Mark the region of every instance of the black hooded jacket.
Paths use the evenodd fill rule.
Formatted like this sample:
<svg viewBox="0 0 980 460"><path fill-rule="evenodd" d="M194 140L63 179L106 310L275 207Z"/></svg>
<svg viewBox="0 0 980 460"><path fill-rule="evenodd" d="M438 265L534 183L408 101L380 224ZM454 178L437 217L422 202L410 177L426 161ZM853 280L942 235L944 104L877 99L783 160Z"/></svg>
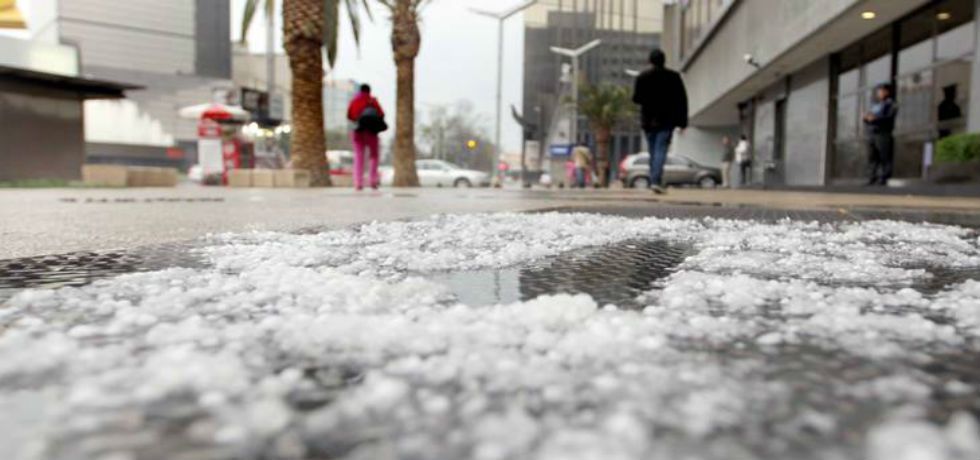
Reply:
<svg viewBox="0 0 980 460"><path fill-rule="evenodd" d="M641 118L642 128L647 132L660 129L686 128L688 124L688 101L685 86L679 73L665 68L660 67L650 69L639 75L636 81L633 102L641 106Z"/></svg>

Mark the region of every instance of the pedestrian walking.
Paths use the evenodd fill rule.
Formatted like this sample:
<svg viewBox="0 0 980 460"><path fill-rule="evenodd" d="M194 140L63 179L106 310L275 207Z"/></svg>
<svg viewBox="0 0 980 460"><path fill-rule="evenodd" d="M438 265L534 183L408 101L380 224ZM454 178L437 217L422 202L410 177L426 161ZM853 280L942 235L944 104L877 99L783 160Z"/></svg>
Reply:
<svg viewBox="0 0 980 460"><path fill-rule="evenodd" d="M638 76L636 80L633 102L641 106L641 124L648 141L650 153L650 187L657 194L664 194L663 181L663 170L675 129L684 130L688 125L688 100L685 86L679 73L666 68L666 55L661 49L655 49L650 53L649 60L652 67Z"/></svg>
<svg viewBox="0 0 980 460"><path fill-rule="evenodd" d="M875 100L870 111L863 117L867 128L867 143L869 160L868 169L868 186L886 186L894 171L894 142L893 133L898 109L892 97L892 87L888 84L880 84L875 91Z"/></svg>
<svg viewBox="0 0 980 460"><path fill-rule="evenodd" d="M574 148L572 154L575 167L575 172L576 186L579 188L586 188L592 173L591 171L592 155L588 146L583 142Z"/></svg>
<svg viewBox="0 0 980 460"><path fill-rule="evenodd" d="M735 156L735 147L731 137L726 135L722 139L723 152L721 164L722 184L722 188L729 188L732 186L731 179L731 171Z"/></svg>
<svg viewBox="0 0 980 460"><path fill-rule="evenodd" d="M360 87L360 91L352 100L348 108L348 119L355 124L351 137L354 150L354 186L357 191L363 190L365 150L369 150L369 183L371 188L378 189L380 182L380 178L378 170L380 154L379 147L379 133L386 131L388 127L385 121L385 114L379 102L372 95L370 86L365 84Z"/></svg>
<svg viewBox="0 0 980 460"><path fill-rule="evenodd" d="M746 135L742 134L734 149L735 159L738 165L740 174L739 181L740 186L748 185L751 181L751 177L753 161L752 146Z"/></svg>

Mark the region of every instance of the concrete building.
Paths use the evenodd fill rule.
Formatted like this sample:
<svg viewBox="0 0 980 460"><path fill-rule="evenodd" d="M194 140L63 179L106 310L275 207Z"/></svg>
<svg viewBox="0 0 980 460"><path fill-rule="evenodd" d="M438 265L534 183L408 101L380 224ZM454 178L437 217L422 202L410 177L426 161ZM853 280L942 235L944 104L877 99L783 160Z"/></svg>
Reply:
<svg viewBox="0 0 980 460"><path fill-rule="evenodd" d="M586 84L606 83L631 86L634 80L626 71L645 69L649 51L660 43L663 8L660 0L543 0L525 12L525 55L523 116L538 127L535 138L543 145L548 146L549 132L559 129L557 112L568 95L568 82L562 83L562 64L568 61L549 50L553 46L574 49L598 38L604 42L600 47L581 58L582 82ZM632 120L615 133L611 153L614 160L644 149L638 122ZM580 140L590 140L588 125L584 120L579 120Z"/></svg>
<svg viewBox="0 0 980 460"><path fill-rule="evenodd" d="M26 30L26 24L17 8L7 6L0 27L15 27L15 30L3 30L0 34L0 165L0 181L42 180L73 180L81 178L81 167L85 160L85 134L86 122L83 106L87 101L118 100L124 97L124 91L138 89L136 86L84 77L79 71L78 49L69 46L30 40Z"/></svg>
<svg viewBox="0 0 980 460"><path fill-rule="evenodd" d="M102 0L33 0L21 3L29 27L24 33L32 41L73 46L77 49L82 74L98 79L127 82L144 87L144 90L131 92L126 100L92 101L85 103L85 136L89 161L172 166L193 163L195 158L196 121L179 118L178 111L180 107L207 102L234 94L231 78L230 7L228 0L128 0L123 2Z"/></svg>
<svg viewBox="0 0 980 460"><path fill-rule="evenodd" d="M867 166L861 117L868 109L874 87L881 83L894 83L900 112L896 134L896 185L921 179L930 160L935 140L941 135L980 127L977 55L976 0L832 0L810 1L759 0L684 0L666 4L664 43L673 65L683 71L690 95L693 128L675 141L674 149L694 156L719 158L720 135L745 133L752 141L755 159L751 183L764 185L817 186L863 182ZM938 107L945 97L962 109L963 116L939 120Z"/></svg>
<svg viewBox="0 0 980 460"><path fill-rule="evenodd" d="M274 85L272 98L268 96L269 87L268 82L268 59L266 53L255 53L250 51L245 47L237 44L233 46L232 80L238 91L238 104L253 112L253 120L265 126L274 127L284 123L288 123L291 112L291 87L292 77L287 55L279 53L275 54L272 59L274 70ZM261 98L261 101L249 101L256 98Z"/></svg>
<svg viewBox="0 0 980 460"><path fill-rule="evenodd" d="M323 93L324 104L325 126L328 131L335 132L339 131L344 132L348 131L349 127L349 123L347 119L347 109L350 102L358 92L360 84L353 80L341 80L325 79ZM393 114L388 117L393 117Z"/></svg>

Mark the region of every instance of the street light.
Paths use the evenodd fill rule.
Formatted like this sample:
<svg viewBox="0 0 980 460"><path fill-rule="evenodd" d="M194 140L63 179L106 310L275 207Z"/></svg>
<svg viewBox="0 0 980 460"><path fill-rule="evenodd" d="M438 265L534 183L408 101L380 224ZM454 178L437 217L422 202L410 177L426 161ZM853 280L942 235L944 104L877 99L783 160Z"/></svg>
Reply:
<svg viewBox="0 0 980 460"><path fill-rule="evenodd" d="M497 165L499 161L501 149L502 123L502 91L503 69L503 37L504 33L503 28L505 20L526 9L536 4L538 0L527 0L507 10L499 12L492 12L471 8L470 10L477 14L493 18L498 21L498 52L496 102L496 132L495 136L496 148L494 154L494 174L499 174L497 170Z"/></svg>
<svg viewBox="0 0 980 460"><path fill-rule="evenodd" d="M597 39L577 49L569 49L557 47L550 47L551 51L557 54L572 58L572 92L574 111L574 115L571 128L570 139L573 144L578 142L578 123L579 75L579 59L581 56L602 44L602 39Z"/></svg>

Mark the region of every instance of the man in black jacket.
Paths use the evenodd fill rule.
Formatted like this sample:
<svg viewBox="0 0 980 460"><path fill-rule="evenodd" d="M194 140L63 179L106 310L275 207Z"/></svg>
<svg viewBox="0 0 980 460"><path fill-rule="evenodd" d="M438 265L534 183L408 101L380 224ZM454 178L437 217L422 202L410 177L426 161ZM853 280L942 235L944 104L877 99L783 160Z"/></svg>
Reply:
<svg viewBox="0 0 980 460"><path fill-rule="evenodd" d="M654 49L649 56L652 68L639 75L636 81L633 101L642 107L641 114L642 127L647 137L650 153L650 187L656 194L664 193L663 182L663 170L673 133L675 129L685 129L688 125L688 102L686 90L680 74L665 67L666 57L662 50Z"/></svg>
<svg viewBox="0 0 980 460"><path fill-rule="evenodd" d="M894 140L893 133L895 126L898 109L893 98L893 90L890 84L879 84L875 91L875 100L869 112L865 115L864 120L867 130L867 140L869 155L869 186L886 186L893 173L894 167Z"/></svg>

